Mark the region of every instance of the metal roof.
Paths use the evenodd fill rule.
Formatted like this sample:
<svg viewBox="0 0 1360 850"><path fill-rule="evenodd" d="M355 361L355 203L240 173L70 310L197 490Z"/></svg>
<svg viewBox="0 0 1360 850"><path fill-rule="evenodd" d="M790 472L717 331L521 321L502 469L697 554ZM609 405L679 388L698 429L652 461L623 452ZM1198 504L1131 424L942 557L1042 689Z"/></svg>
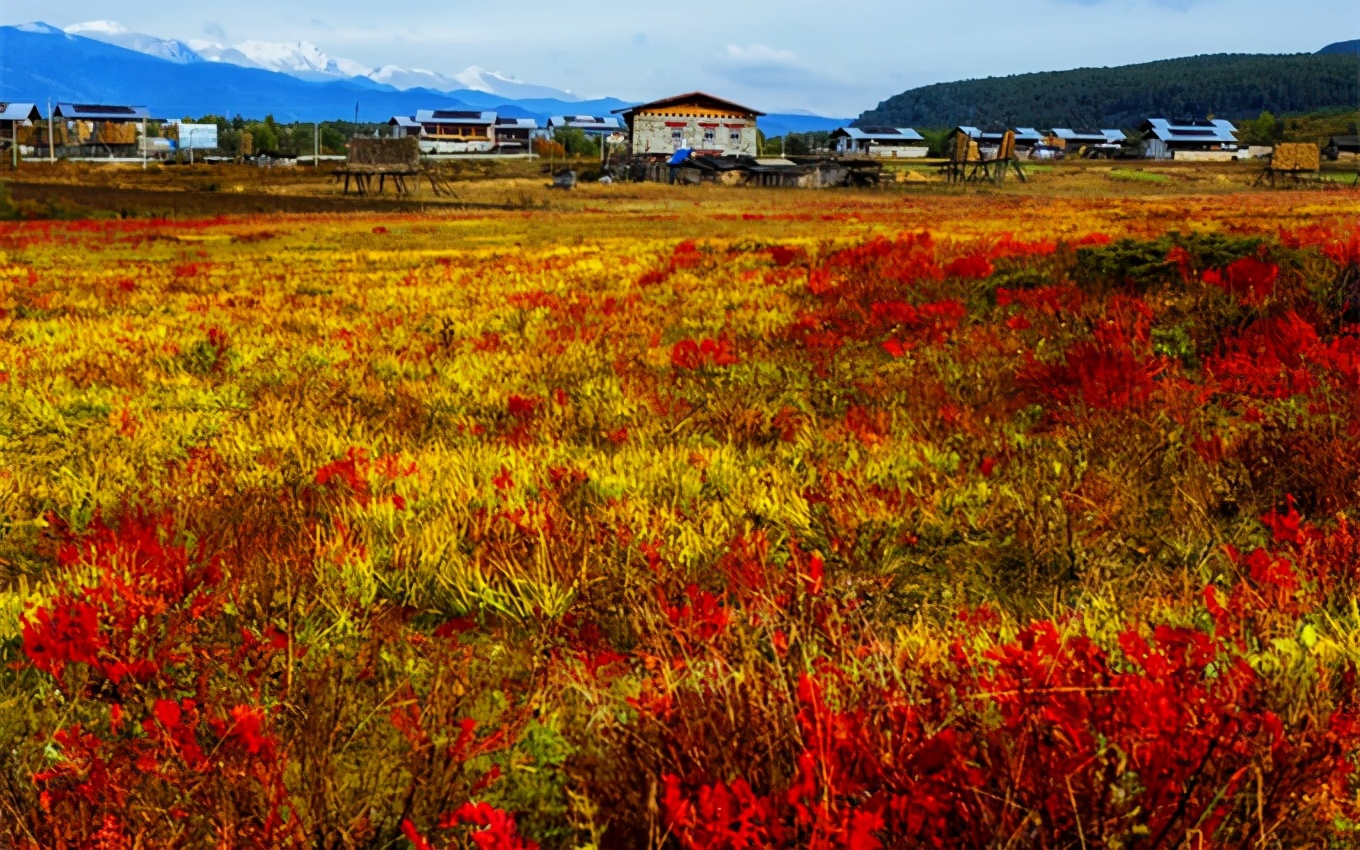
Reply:
<svg viewBox="0 0 1360 850"><path fill-rule="evenodd" d="M765 113L754 110L731 101L702 92L696 91L621 109L613 110L613 114L622 114L627 115L640 111L657 111L673 105L695 100L705 100L735 112L747 113L753 116L763 116Z"/></svg>
<svg viewBox="0 0 1360 850"><path fill-rule="evenodd" d="M912 128L899 128L872 126L863 128L855 127L838 128L830 135L834 138L842 136L859 141L924 141L923 137Z"/></svg>
<svg viewBox="0 0 1360 850"><path fill-rule="evenodd" d="M389 120L388 124L408 128L418 128L422 125L412 117L402 116L394 116Z"/></svg>
<svg viewBox="0 0 1360 850"><path fill-rule="evenodd" d="M1144 136L1151 136L1163 141L1224 143L1235 144L1237 140L1235 135L1236 129L1230 121L1219 119L1209 121L1175 122L1160 118L1152 118L1147 120L1141 128Z"/></svg>
<svg viewBox="0 0 1360 850"><path fill-rule="evenodd" d="M499 128L538 129L539 125L535 119L526 117L522 118L501 117L497 117L494 124Z"/></svg>
<svg viewBox="0 0 1360 850"><path fill-rule="evenodd" d="M1000 141L1006 131L1005 129L990 129L985 131L973 126L960 125L953 132L962 132L975 140ZM1014 128L1013 130L1017 142L1042 142L1044 136L1034 128Z"/></svg>
<svg viewBox="0 0 1360 850"><path fill-rule="evenodd" d="M0 121L39 121L42 117L36 105L32 103L0 103Z"/></svg>
<svg viewBox="0 0 1360 850"><path fill-rule="evenodd" d="M93 121L133 121L150 120L149 108L142 106L134 106L99 104L58 103L53 112L53 117L60 118Z"/></svg>
<svg viewBox="0 0 1360 850"><path fill-rule="evenodd" d="M1100 130L1088 129L1080 129L1076 130L1063 128L1054 128L1051 132L1055 136L1066 141L1072 141L1082 143L1109 144L1120 143L1125 140L1125 135L1122 130L1114 129L1104 129Z"/></svg>
<svg viewBox="0 0 1360 850"><path fill-rule="evenodd" d="M548 128L573 128L587 131L604 132L612 132L624 129L624 124L616 117L608 116L572 115L570 116L555 116L550 118L548 122Z"/></svg>
<svg viewBox="0 0 1360 850"><path fill-rule="evenodd" d="M465 110L418 110L415 117L416 121L422 124L479 125L490 125L495 123L497 116L496 112L485 112Z"/></svg>

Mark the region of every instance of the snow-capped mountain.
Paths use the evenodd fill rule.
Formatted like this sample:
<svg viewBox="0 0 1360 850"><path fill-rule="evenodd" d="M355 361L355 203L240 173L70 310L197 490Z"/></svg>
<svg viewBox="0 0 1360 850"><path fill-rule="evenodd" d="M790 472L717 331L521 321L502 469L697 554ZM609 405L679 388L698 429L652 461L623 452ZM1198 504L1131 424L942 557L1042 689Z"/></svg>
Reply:
<svg viewBox="0 0 1360 850"><path fill-rule="evenodd" d="M271 70L305 79L320 80L368 76L373 70L367 66L351 60L331 57L314 44L301 41L290 43L268 42L252 40L229 46L203 41L190 41L191 45L203 59Z"/></svg>
<svg viewBox="0 0 1360 850"><path fill-rule="evenodd" d="M188 64L203 61L201 56L187 43L174 39L164 39L131 31L116 22L104 20L77 24L64 28L66 33L94 39L180 64Z"/></svg>
<svg viewBox="0 0 1360 850"><path fill-rule="evenodd" d="M574 94L568 91L523 82L497 71L490 71L474 65L455 75L456 88L479 91L500 96L518 99L549 98L568 100L579 100Z"/></svg>
<svg viewBox="0 0 1360 850"><path fill-rule="evenodd" d="M522 82L507 74L474 66L452 75L424 69L406 69L392 64L374 68L357 61L331 56L310 42L271 42L254 40L228 45L205 40L178 41L133 32L115 21L93 21L66 27L66 32L183 64L202 61L216 62L272 71L315 82L362 78L403 91L420 88L443 92L469 90L510 98L550 98L571 101L579 99L568 91ZM25 26L46 27L43 23Z"/></svg>

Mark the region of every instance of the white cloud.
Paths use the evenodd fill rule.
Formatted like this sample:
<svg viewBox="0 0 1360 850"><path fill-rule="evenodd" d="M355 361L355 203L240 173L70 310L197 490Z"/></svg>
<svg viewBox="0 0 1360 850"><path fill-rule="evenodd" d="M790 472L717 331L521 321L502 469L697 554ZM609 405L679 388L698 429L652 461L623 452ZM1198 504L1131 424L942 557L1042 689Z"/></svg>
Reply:
<svg viewBox="0 0 1360 850"><path fill-rule="evenodd" d="M728 44L721 55L731 64L746 66L795 65L798 59L797 54L790 50L772 48L766 45L757 43L744 46Z"/></svg>

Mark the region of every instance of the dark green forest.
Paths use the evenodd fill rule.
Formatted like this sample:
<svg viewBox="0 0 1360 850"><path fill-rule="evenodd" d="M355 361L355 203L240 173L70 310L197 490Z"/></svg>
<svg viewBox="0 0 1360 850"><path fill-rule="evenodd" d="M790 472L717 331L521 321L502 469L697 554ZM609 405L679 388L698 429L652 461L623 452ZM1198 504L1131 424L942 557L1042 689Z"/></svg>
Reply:
<svg viewBox="0 0 1360 850"><path fill-rule="evenodd" d="M898 94L859 116L856 125L923 126L989 125L1051 127L1135 127L1148 117L1245 119L1267 112L1279 115L1357 106L1357 55L1274 55L1219 54L1168 60L1111 68L1093 68L1025 74L929 85Z"/></svg>

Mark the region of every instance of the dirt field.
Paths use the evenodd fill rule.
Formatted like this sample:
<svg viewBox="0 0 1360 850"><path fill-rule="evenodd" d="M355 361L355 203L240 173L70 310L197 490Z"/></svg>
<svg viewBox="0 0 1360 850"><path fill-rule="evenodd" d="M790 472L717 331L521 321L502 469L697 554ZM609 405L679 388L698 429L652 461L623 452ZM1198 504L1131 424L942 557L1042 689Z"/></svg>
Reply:
<svg viewBox="0 0 1360 850"><path fill-rule="evenodd" d="M275 213L416 212L441 209L591 211L601 204L734 201L733 190L714 187L677 188L654 184L581 185L569 194L549 187L549 171L562 163L518 162L446 163L441 168L454 188L453 196L436 196L427 183L405 198L389 193L376 197L348 196L327 168L263 168L236 165L152 166L25 162L17 172L0 172L0 184L6 185L23 216L40 218L105 217L189 217ZM1220 194L1247 190L1259 172L1259 165L1120 162L1075 162L1027 166L1028 183L1011 182L999 188L979 183L961 188L946 186L933 169L914 164L888 166L884 187L866 194L881 194L885 202L901 196L966 193L1080 197L1179 194L1185 192ZM1327 172L1331 190L1349 188L1353 176L1348 172ZM759 189L739 189L743 202L761 204ZM829 195L846 194L865 200L864 190L831 190ZM572 164L581 172L593 168L596 163L583 161Z"/></svg>

